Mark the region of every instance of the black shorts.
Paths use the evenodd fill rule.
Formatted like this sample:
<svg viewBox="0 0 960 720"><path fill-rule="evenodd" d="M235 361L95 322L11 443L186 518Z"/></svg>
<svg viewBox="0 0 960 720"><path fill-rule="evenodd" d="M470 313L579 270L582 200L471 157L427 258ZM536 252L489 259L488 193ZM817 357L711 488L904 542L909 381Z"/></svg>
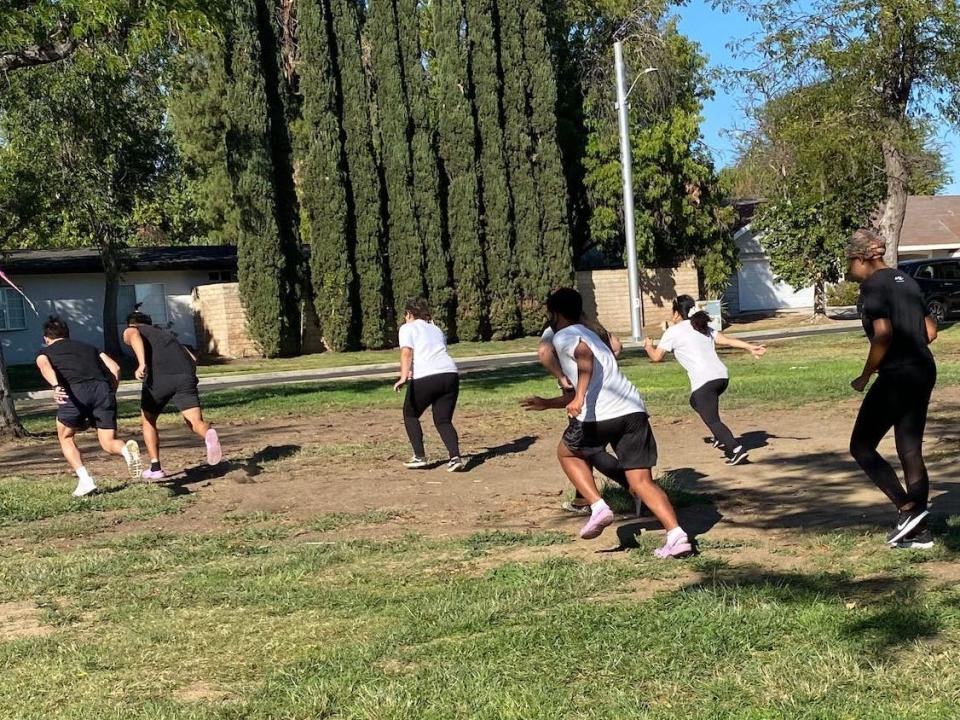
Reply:
<svg viewBox="0 0 960 720"><path fill-rule="evenodd" d="M201 406L198 391L198 378L194 375L167 375L163 376L148 377L148 382L143 384L141 398L141 409L148 414L155 415L160 414L171 400L181 412Z"/></svg>
<svg viewBox="0 0 960 720"><path fill-rule="evenodd" d="M581 422L572 418L563 436L563 443L570 450L588 459L611 445L623 470L653 468L657 463L658 455L656 442L647 414L639 412L617 418L596 422Z"/></svg>
<svg viewBox="0 0 960 720"><path fill-rule="evenodd" d="M66 388L68 397L66 404L58 405L57 418L61 424L74 430L84 430L92 426L102 430L117 430L117 402L115 392L109 383L101 381L89 381L91 382L76 383Z"/></svg>

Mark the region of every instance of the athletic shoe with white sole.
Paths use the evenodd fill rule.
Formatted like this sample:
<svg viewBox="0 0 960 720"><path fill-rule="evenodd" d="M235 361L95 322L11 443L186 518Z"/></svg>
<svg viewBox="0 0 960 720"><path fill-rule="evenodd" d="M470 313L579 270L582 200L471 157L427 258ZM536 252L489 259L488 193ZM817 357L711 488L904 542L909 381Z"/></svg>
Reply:
<svg viewBox="0 0 960 720"><path fill-rule="evenodd" d="M466 468L465 464L459 456L450 459L448 463L446 468L448 472L458 472L462 471Z"/></svg>
<svg viewBox="0 0 960 720"><path fill-rule="evenodd" d="M157 481L166 478L166 473L161 469L155 470L147 469L142 472L142 479L149 481Z"/></svg>
<svg viewBox="0 0 960 720"><path fill-rule="evenodd" d="M87 496L95 492L97 488L92 478L88 478L84 479L79 479L76 489L73 491L72 495L78 498Z"/></svg>
<svg viewBox="0 0 960 720"><path fill-rule="evenodd" d="M738 446L726 460L725 464L733 466L740 464L743 460L747 459L749 453L742 446Z"/></svg>
<svg viewBox="0 0 960 720"><path fill-rule="evenodd" d="M412 458L404 463L404 466L409 469L418 469L423 468L427 466L427 460L421 457L413 456Z"/></svg>
<svg viewBox="0 0 960 720"><path fill-rule="evenodd" d="M897 523L894 528L887 536L887 542L892 545L909 535L929 514L927 509L914 509L906 511L903 510L899 511Z"/></svg>
<svg viewBox="0 0 960 720"><path fill-rule="evenodd" d="M678 559L688 557L693 554L693 546L686 534L681 534L673 540L667 539L662 547L655 549L653 555L659 559L677 558Z"/></svg>
<svg viewBox="0 0 960 720"><path fill-rule="evenodd" d="M142 481L142 471L143 471L138 444L132 439L126 442L124 446L125 453L123 456L128 467L131 479L135 481Z"/></svg>
<svg viewBox="0 0 960 720"><path fill-rule="evenodd" d="M921 527L890 546L895 549L914 549L927 550L934 548L934 540L932 534L928 528Z"/></svg>
<svg viewBox="0 0 960 720"><path fill-rule="evenodd" d="M217 465L223 460L222 450L218 435L215 429L209 428L205 435L205 443L207 455L207 461L208 465L213 466Z"/></svg>
<svg viewBox="0 0 960 720"><path fill-rule="evenodd" d="M615 521L615 517L612 511L607 507L605 507L592 513L590 518L580 531L580 537L583 539L593 539L599 537L602 533L604 529Z"/></svg>

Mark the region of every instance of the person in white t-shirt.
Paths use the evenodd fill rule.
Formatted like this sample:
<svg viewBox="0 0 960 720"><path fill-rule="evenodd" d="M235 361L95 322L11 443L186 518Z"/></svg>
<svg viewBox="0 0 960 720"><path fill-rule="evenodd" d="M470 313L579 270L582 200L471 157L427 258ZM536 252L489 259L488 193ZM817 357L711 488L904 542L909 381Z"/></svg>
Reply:
<svg viewBox="0 0 960 720"><path fill-rule="evenodd" d="M706 312L697 309L695 300L690 295L681 295L673 301L673 314L669 326L655 348L649 336L645 340L644 346L651 362L661 362L667 352L673 352L678 362L687 372L691 387L690 404L713 434L714 446L723 448L729 465L735 465L747 458L748 453L720 418L719 409L719 397L728 389L729 379L728 370L717 354L715 345L720 345L747 350L756 358L762 357L766 351L765 347L725 336L709 327L710 317Z"/></svg>
<svg viewBox="0 0 960 720"><path fill-rule="evenodd" d="M657 448L644 403L638 391L620 371L614 353L593 331L581 324L582 298L575 289L561 288L551 293L546 302L554 332L553 343L563 374L574 386L573 398L566 396L550 399L535 397L524 399L524 406L532 410L566 407L567 415L580 421L579 425L571 425L557 451L561 466L571 482L591 504L592 515L579 533L583 539L597 538L614 520L614 515L598 492L590 465L585 458L611 444L626 475L632 493L641 499L667 530L666 543L654 553L659 558L682 557L692 554L693 547L685 531L679 526L674 509L664 491L653 482L652 469L657 463Z"/></svg>
<svg viewBox="0 0 960 720"><path fill-rule="evenodd" d="M465 465L460 456L458 435L452 421L459 393L459 376L457 366L448 353L443 331L433 323L428 305L425 300L419 298L409 301L405 308L405 323L399 328L399 342L401 350L401 375L393 387L398 393L406 384L407 390L403 408L404 425L415 455L404 465L412 469L425 467L427 463L420 418L428 407L432 407L433 421L449 454L447 470L453 472L465 470Z"/></svg>

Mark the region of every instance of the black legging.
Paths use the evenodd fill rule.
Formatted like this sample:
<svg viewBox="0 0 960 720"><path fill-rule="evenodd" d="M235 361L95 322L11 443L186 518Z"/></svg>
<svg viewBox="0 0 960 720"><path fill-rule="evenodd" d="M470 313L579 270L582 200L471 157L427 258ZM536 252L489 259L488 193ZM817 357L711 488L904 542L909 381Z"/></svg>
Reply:
<svg viewBox="0 0 960 720"><path fill-rule="evenodd" d="M850 451L855 460L875 484L899 509L913 502L915 508L926 509L929 492L929 480L922 454L922 443L931 393L936 381L936 369L925 367L882 372L864 397L851 437ZM896 448L903 470L906 492L893 468L877 451L877 445L893 426Z"/></svg>
<svg viewBox="0 0 960 720"><path fill-rule="evenodd" d="M722 444L728 456L737 448L738 444L729 428L721 421L719 413L719 399L728 387L729 381L725 379L716 379L706 383L693 392L690 397L690 404L713 434L714 439Z"/></svg>
<svg viewBox="0 0 960 720"><path fill-rule="evenodd" d="M422 428L419 419L428 407L432 407L433 421L451 458L460 456L458 435L452 423L459 392L459 375L455 373L443 373L412 380L408 384L403 410L405 428L416 457L421 458L425 456Z"/></svg>

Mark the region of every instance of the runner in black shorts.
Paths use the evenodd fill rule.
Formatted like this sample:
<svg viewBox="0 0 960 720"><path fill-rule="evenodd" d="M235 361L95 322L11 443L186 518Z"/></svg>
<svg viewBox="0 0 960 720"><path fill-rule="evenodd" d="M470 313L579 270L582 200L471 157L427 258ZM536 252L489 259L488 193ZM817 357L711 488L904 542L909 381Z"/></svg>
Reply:
<svg viewBox="0 0 960 720"><path fill-rule="evenodd" d="M196 359L171 332L154 326L149 315L135 311L126 318L128 326L123 335L124 342L132 348L139 364L134 375L143 382L141 400L142 425L145 443L150 456L151 467L143 472L144 479L159 480L166 476L161 466L157 422L159 416L171 400L181 413L186 424L194 433L205 441L208 464L215 465L222 461L222 452L217 432L203 419L196 372Z"/></svg>
<svg viewBox="0 0 960 720"><path fill-rule="evenodd" d="M899 514L896 524L887 539L892 547L930 548L934 542L924 524L928 513L929 480L922 453L922 444L929 402L936 379L936 365L928 345L937 337L936 322L928 315L922 291L913 279L899 270L887 267L883 261L885 245L881 238L868 230L860 230L851 237L846 249L849 276L861 284L860 293L861 319L871 346L862 374L850 384L856 391L863 392L873 372L879 374L863 401L851 436L850 451L857 463L897 507ZM878 444L892 427L906 485L905 490L892 466L877 452Z"/></svg>
<svg viewBox="0 0 960 720"><path fill-rule="evenodd" d="M621 373L611 349L593 331L581 324L582 300L578 292L570 288L562 288L551 293L546 303L554 331L553 344L564 375L575 387L574 398L527 398L523 404L530 409L560 408L565 401L567 414L581 422L573 437L569 437L558 449L558 459L571 482L591 504L591 517L581 530L581 538L588 539L598 537L614 520L613 513L598 492L590 466L585 458L595 450L611 445L625 471L632 494L640 498L667 530L666 542L654 552L658 558L683 557L693 553L692 545L687 535L679 525L673 507L663 490L653 482L652 469L657 463L657 448L644 403L637 390Z"/></svg>
<svg viewBox="0 0 960 720"><path fill-rule="evenodd" d="M115 390L119 380L120 368L111 358L91 345L70 339L68 324L56 317L50 317L43 326L44 348L37 354L36 363L43 377L54 388L54 397L58 404L57 419L57 432L63 455L78 477L78 484L73 494L77 497L88 495L97 489L96 483L85 467L75 439L76 433L92 426L96 428L100 445L106 452L123 457L133 478L139 479L141 470L138 444L133 439L125 442L116 438L117 420L117 404Z"/></svg>

